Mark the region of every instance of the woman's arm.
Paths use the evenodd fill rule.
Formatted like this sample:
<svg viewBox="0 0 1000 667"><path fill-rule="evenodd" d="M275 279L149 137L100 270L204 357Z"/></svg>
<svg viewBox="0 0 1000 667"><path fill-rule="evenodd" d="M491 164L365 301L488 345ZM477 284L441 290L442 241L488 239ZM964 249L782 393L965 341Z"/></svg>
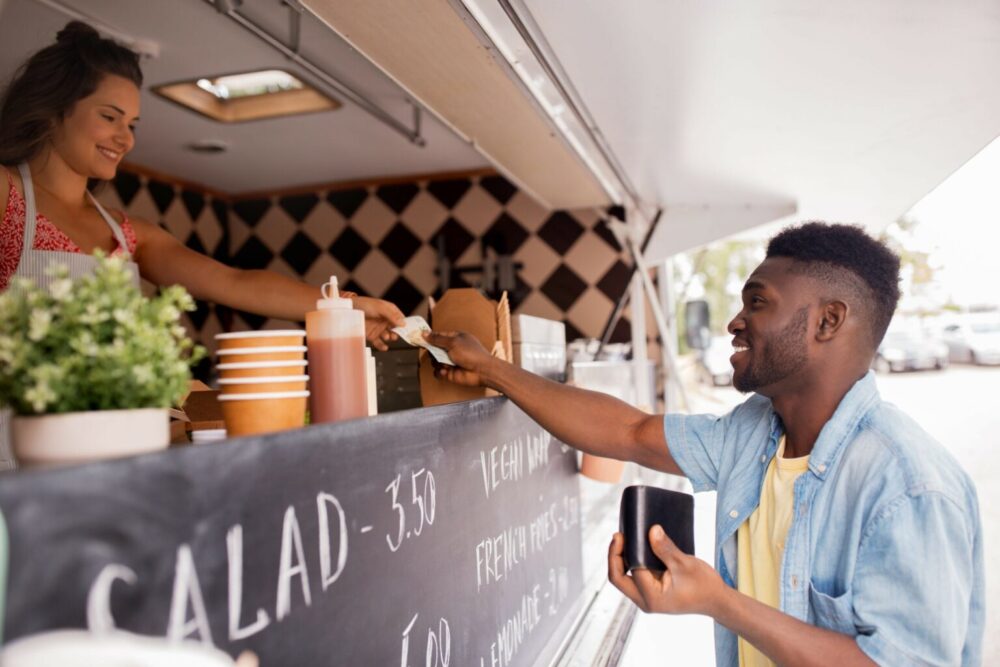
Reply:
<svg viewBox="0 0 1000 667"><path fill-rule="evenodd" d="M158 285L182 284L195 298L266 316L295 321L303 321L306 313L315 309L317 299L321 298L320 289L294 279L267 270L244 270L233 268L189 248L161 228L146 221L131 219L137 238L135 258L143 277ZM377 349L385 349L384 341L396 337L388 329L405 324L403 315L396 306L383 300L364 297L352 297L355 308L364 311L366 320L366 336Z"/></svg>
<svg viewBox="0 0 1000 667"><path fill-rule="evenodd" d="M137 238L135 257L143 277L158 285L182 284L195 298L266 316L295 321L303 320L306 312L315 309L315 302L321 296L318 288L270 271L235 269L187 247L163 229L146 221L131 219Z"/></svg>

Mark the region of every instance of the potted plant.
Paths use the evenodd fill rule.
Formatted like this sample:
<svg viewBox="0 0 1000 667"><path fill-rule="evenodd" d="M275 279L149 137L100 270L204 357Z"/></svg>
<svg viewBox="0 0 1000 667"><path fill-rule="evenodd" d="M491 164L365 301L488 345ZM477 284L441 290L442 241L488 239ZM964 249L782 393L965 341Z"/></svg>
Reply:
<svg viewBox="0 0 1000 667"><path fill-rule="evenodd" d="M155 298L146 299L134 284L121 258L100 256L94 273L72 280L63 266L52 269L50 285L44 290L31 281L17 278L0 298L0 405L10 406L14 413L12 437L15 456L23 463L79 462L162 449L169 443L169 408L177 404L189 387L190 366L205 353L191 342L179 320L183 311L194 310L194 301L182 286L165 287Z"/></svg>

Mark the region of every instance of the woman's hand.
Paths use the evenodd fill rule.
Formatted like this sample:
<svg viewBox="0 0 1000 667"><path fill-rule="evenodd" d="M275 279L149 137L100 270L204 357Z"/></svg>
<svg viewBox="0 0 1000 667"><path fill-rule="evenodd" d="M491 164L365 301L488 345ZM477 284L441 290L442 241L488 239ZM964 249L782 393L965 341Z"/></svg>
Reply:
<svg viewBox="0 0 1000 667"><path fill-rule="evenodd" d="M670 539L659 525L652 527L649 533L649 540L653 551L668 568L663 574L656 574L644 568L633 570L631 576L626 573L623 555L624 547L624 536L620 533L615 533L609 549L608 563L609 581L645 612L678 614L695 613L714 616L727 587L718 574L709 564L694 556L685 554Z"/></svg>
<svg viewBox="0 0 1000 667"><path fill-rule="evenodd" d="M352 296L353 307L365 313L365 327L367 340L377 349L381 351L388 349L386 342L398 339L397 335L391 331L392 327L405 326L405 319L401 311L393 304L384 300L368 297Z"/></svg>

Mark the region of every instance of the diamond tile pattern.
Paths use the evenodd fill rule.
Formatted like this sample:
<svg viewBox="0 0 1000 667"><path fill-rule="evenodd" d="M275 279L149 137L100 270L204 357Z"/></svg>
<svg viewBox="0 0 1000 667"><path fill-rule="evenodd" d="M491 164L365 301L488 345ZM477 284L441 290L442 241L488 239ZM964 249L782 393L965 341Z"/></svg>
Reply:
<svg viewBox="0 0 1000 667"><path fill-rule="evenodd" d="M279 198L279 204L283 210L289 214L296 222L301 223L307 218L319 201L318 195L314 194L306 194L300 195L286 196Z"/></svg>
<svg viewBox="0 0 1000 667"><path fill-rule="evenodd" d="M563 211L555 211L538 231L538 236L548 243L557 253L563 256L585 231L583 225L567 212Z"/></svg>
<svg viewBox="0 0 1000 667"><path fill-rule="evenodd" d="M190 247L235 267L250 269L267 268L317 284L337 274L344 289L388 299L408 314L423 308L427 296L439 292L437 241L442 238L446 257L458 267L480 264L484 245L498 254L512 254L522 265L511 300L517 311L566 321L568 338L600 335L614 304L628 287L630 264L604 224L592 211L547 211L501 176L493 175L386 184L227 201L193 189L121 170L105 198L131 215L162 223ZM278 320L199 302L197 310L184 318L198 342L212 349L215 332L277 326ZM478 284L478 273L453 274L452 285ZM628 340L631 332L627 317L615 329L615 340Z"/></svg>
<svg viewBox="0 0 1000 667"><path fill-rule="evenodd" d="M367 190L361 188L357 189L330 191L327 196L327 201L339 211L344 218L351 218L368 196Z"/></svg>
<svg viewBox="0 0 1000 667"><path fill-rule="evenodd" d="M384 185L377 188L376 195L397 214L402 213L421 189L414 183L405 183L399 184Z"/></svg>
<svg viewBox="0 0 1000 667"><path fill-rule="evenodd" d="M452 179L450 180L444 180L432 181L428 184L427 189L440 203L448 209L453 209L470 188L472 184L470 179Z"/></svg>
<svg viewBox="0 0 1000 667"><path fill-rule="evenodd" d="M194 221L198 219L205 205L205 196L201 193L185 189L181 193L181 198L190 220Z"/></svg>
<svg viewBox="0 0 1000 667"><path fill-rule="evenodd" d="M418 307L424 299L425 295L404 277L400 275L396 280L385 292L382 296L386 299L397 305L402 312L408 315L413 313Z"/></svg>
<svg viewBox="0 0 1000 667"><path fill-rule="evenodd" d="M235 254L232 258L232 265L244 269L265 269L275 255L257 236L251 236Z"/></svg>
<svg viewBox="0 0 1000 667"><path fill-rule="evenodd" d="M503 177L499 176L491 176L483 177L480 181L480 186L489 193L501 204L507 204L518 189Z"/></svg>
<svg viewBox="0 0 1000 667"><path fill-rule="evenodd" d="M632 270L619 259L615 263L596 284L597 288L616 303L626 290L632 274Z"/></svg>
<svg viewBox="0 0 1000 667"><path fill-rule="evenodd" d="M149 192L158 209L161 214L165 212L172 202L176 194L173 186L163 182L155 180L150 180L147 186Z"/></svg>
<svg viewBox="0 0 1000 667"><path fill-rule="evenodd" d="M299 275L305 275L322 251L307 235L299 230L283 248L280 255L295 271Z"/></svg>
<svg viewBox="0 0 1000 667"><path fill-rule="evenodd" d="M587 288L587 284L563 263L559 266L540 288L545 295L563 311L568 311Z"/></svg>
<svg viewBox="0 0 1000 667"><path fill-rule="evenodd" d="M422 245L421 241L402 223L397 223L384 238L378 247L399 268L403 268Z"/></svg>
<svg viewBox="0 0 1000 667"><path fill-rule="evenodd" d="M250 200L241 200L232 204L232 209L241 220L248 226L253 227L261 220L271 206L271 202L267 199L252 199Z"/></svg>
<svg viewBox="0 0 1000 667"><path fill-rule="evenodd" d="M349 270L353 271L371 249L371 245L352 228L348 227L334 242L329 248L330 254Z"/></svg>
<svg viewBox="0 0 1000 667"><path fill-rule="evenodd" d="M114 187L123 206L128 207L135 196L143 186L139 176L120 169L113 183Z"/></svg>
<svg viewBox="0 0 1000 667"><path fill-rule="evenodd" d="M511 216L504 212L499 215L493 224L484 235L484 242L499 254L511 255L517 252L530 234Z"/></svg>
<svg viewBox="0 0 1000 667"><path fill-rule="evenodd" d="M476 239L463 225L453 218L449 218L441 228L430 240L430 245L436 249L443 247L444 254L451 262L456 262Z"/></svg>

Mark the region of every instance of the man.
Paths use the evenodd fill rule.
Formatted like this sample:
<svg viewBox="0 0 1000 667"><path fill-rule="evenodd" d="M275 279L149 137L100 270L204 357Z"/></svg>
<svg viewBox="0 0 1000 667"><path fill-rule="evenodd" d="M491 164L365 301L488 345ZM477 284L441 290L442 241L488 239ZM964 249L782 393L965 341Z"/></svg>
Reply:
<svg viewBox="0 0 1000 667"><path fill-rule="evenodd" d="M766 258L749 277L742 291L743 308L727 326L733 340L734 386L755 394L725 416L683 415L650 416L608 396L553 383L490 357L471 335L456 333L428 333L428 341L447 350L458 368L440 368L438 374L460 384L490 386L502 392L560 440L589 453L634 461L649 468L689 477L696 491L718 490L716 569L679 551L658 526L649 531L652 547L669 569L662 577L645 570L624 571L622 535L615 534L609 550L609 579L645 612L704 613L716 620L716 656L718 665L979 665L984 619L982 533L974 485L951 456L907 416L880 399L869 367L898 301L899 260L891 251L856 227L810 223L784 230L770 241Z"/></svg>

